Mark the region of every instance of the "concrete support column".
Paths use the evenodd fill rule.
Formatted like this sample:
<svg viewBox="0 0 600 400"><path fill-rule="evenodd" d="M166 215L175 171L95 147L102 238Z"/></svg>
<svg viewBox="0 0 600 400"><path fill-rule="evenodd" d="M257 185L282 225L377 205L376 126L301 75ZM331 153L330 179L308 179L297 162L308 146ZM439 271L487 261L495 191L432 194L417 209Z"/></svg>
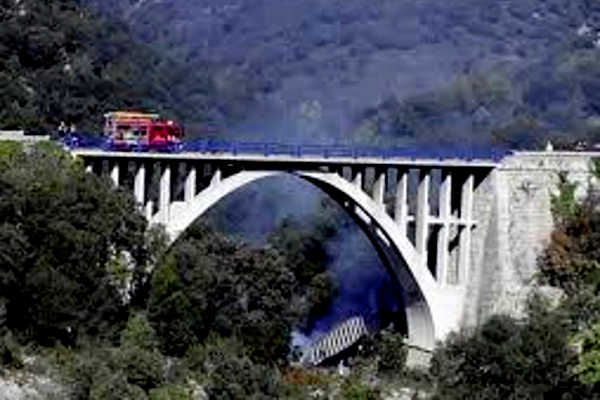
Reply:
<svg viewBox="0 0 600 400"><path fill-rule="evenodd" d="M427 260L427 248L429 213L429 197L430 175L430 169L420 169L419 174L419 181L417 197L416 228L416 251L423 256L424 260Z"/></svg>
<svg viewBox="0 0 600 400"><path fill-rule="evenodd" d="M145 199L145 194L146 172L145 163L141 163L135 167L137 167L134 183L134 192L135 198L139 205L143 207Z"/></svg>
<svg viewBox="0 0 600 400"><path fill-rule="evenodd" d="M363 182L363 177L362 168L359 167L355 168L353 166L352 171L352 183L358 188L362 190Z"/></svg>
<svg viewBox="0 0 600 400"><path fill-rule="evenodd" d="M189 169L185 180L184 193L184 201L187 202L191 201L195 197L196 193L196 165L191 165Z"/></svg>
<svg viewBox="0 0 600 400"><path fill-rule="evenodd" d="M162 222L166 224L170 218L170 214L169 210L170 206L171 188L171 168L169 164L164 164L160 180L160 184L159 203L158 207L159 211L162 215Z"/></svg>
<svg viewBox="0 0 600 400"><path fill-rule="evenodd" d="M400 169L399 168L398 172L398 180L396 189L395 200L395 210L394 214L396 223L398 224L403 235L406 235L407 226L408 208L408 201L407 203L408 195L408 170Z"/></svg>
<svg viewBox="0 0 600 400"><path fill-rule="evenodd" d="M217 168L216 168L211 179L210 186L214 186L221 182L222 174L221 169Z"/></svg>
<svg viewBox="0 0 600 400"><path fill-rule="evenodd" d="M468 174L462 186L460 210L460 218L465 225L461 229L459 240L459 254L458 283L462 282L466 282L467 276L470 266L470 254L472 230L473 195L474 187L474 178L473 174Z"/></svg>
<svg viewBox="0 0 600 400"><path fill-rule="evenodd" d="M373 200L378 204L383 206L384 204L385 185L386 181L386 171L383 169L376 169L376 173L374 185L373 190Z"/></svg>
<svg viewBox="0 0 600 400"><path fill-rule="evenodd" d="M439 284L444 285L448 283L449 246L450 225L451 211L451 200L452 176L449 170L442 170L442 179L440 187L439 207L440 219L442 223L438 237L437 249L436 272L437 279Z"/></svg>
<svg viewBox="0 0 600 400"><path fill-rule="evenodd" d="M145 213L147 221L151 221L153 213L153 208L154 204L153 201L148 201L145 206Z"/></svg>
<svg viewBox="0 0 600 400"><path fill-rule="evenodd" d="M110 173L110 177L115 186L118 187L119 185L120 166L118 161L114 161L111 166Z"/></svg>

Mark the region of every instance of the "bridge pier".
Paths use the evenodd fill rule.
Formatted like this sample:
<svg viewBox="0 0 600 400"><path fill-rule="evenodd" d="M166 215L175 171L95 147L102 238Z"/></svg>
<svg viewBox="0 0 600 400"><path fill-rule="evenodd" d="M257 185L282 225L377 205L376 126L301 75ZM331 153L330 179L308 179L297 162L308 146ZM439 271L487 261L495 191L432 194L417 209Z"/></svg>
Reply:
<svg viewBox="0 0 600 400"><path fill-rule="evenodd" d="M192 201L196 194L196 179L197 181L196 172L196 166L192 164L187 165L188 168L187 175L185 179L184 197L184 201L187 202Z"/></svg>
<svg viewBox="0 0 600 400"><path fill-rule="evenodd" d="M474 181L474 174L468 174L462 186L460 212L460 217L463 223L462 227L459 234L459 258L457 278L457 283L463 282L467 282L470 266L471 242L472 230L474 226L473 215L473 203Z"/></svg>
<svg viewBox="0 0 600 400"><path fill-rule="evenodd" d="M427 243L429 227L430 210L429 203L430 169L419 169L419 182L417 192L417 208L415 221L416 231L416 242L415 246L418 253L422 255L425 260L427 260Z"/></svg>
<svg viewBox="0 0 600 400"><path fill-rule="evenodd" d="M168 224L170 219L171 191L171 166L169 163L165 163L162 167L162 171L160 179L160 187L158 208L161 215L160 222L164 224Z"/></svg>
<svg viewBox="0 0 600 400"><path fill-rule="evenodd" d="M143 209L145 201L146 172L145 164L142 162L136 164L136 171L134 181L134 196L139 205L141 209Z"/></svg>
<svg viewBox="0 0 600 400"><path fill-rule="evenodd" d="M449 247L450 231L452 184L452 175L450 171L444 170L442 173L442 178L439 190L439 217L441 225L438 235L437 252L437 268L436 275L440 284L445 285L449 283L448 278L448 274L450 251Z"/></svg>
<svg viewBox="0 0 600 400"><path fill-rule="evenodd" d="M379 206L385 207L384 200L386 180L386 171L378 167L375 171L375 180L373 188L373 199Z"/></svg>
<svg viewBox="0 0 600 400"><path fill-rule="evenodd" d="M396 222L399 226L400 230L403 235L406 235L408 220L408 170L404 169L397 169L397 184L395 196L395 202L394 217Z"/></svg>
<svg viewBox="0 0 600 400"><path fill-rule="evenodd" d="M119 187L120 169L119 161L117 160L113 160L110 164L110 177L115 187Z"/></svg>

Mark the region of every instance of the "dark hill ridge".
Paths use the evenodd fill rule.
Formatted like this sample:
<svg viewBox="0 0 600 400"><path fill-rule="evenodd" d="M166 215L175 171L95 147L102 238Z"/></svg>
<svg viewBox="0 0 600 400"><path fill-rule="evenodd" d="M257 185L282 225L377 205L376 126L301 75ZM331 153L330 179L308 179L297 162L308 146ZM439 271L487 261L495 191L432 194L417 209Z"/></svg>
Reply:
<svg viewBox="0 0 600 400"><path fill-rule="evenodd" d="M102 114L112 108L145 107L167 112L181 108L172 98L161 81L155 77L163 75L165 70L172 70L168 58L155 52L149 46L135 43L124 24L102 18L80 6L79 1L71 0L20 0L1 0L0 5L0 129L19 129L34 127L56 128L60 121L74 123L80 128L98 130L102 120Z"/></svg>
<svg viewBox="0 0 600 400"><path fill-rule="evenodd" d="M527 92L538 82L546 80L576 64L582 55L577 52L592 51L600 14L600 7L591 1L456 0L451 2L439 0L409 1L383 0L376 2L365 0L339 1L323 0L286 1L272 0L203 1L177 0L125 2L113 0L104 10L124 15L136 36L175 55L189 67L208 71L215 96L199 108L208 119L224 125L243 123L246 130L281 129L285 125L287 135L295 129L300 136L337 132L347 137L352 130L356 137L400 137L410 141L425 135L439 124L475 140L483 132L488 139L492 128L533 117L544 132L566 130L564 118L536 114L547 112L548 103L586 108L590 99L575 98L576 88L552 88L549 99L540 99L540 94ZM447 97L455 81L473 91L474 80L488 79L491 69L495 81L484 83L485 91L496 91L496 105L477 97L489 97L489 93L475 93L467 109L452 104L435 104L436 122L417 114L417 123L406 116L403 106L427 94L437 103L440 91ZM473 127L475 120L485 120L487 128ZM591 29L579 37L577 31L586 26ZM586 118L595 114L586 109L583 113ZM568 59L576 54L577 60Z"/></svg>
<svg viewBox="0 0 600 400"><path fill-rule="evenodd" d="M596 141L600 129L600 59L597 47L600 9L596 2L580 0L505 1L443 0L402 1L384 0L373 3L366 0L337 1L213 0L109 0L5 1L0 2L0 126L7 128L41 125L54 126L64 118L81 126L98 129L102 113L111 108L146 108L172 115L188 124L188 132L206 135L206 124L216 125L215 134L270 139L289 142L360 142L379 145L443 143L480 144L495 140L516 147L535 147L550 136L567 143L578 136ZM104 18L82 8L82 4L102 10Z"/></svg>

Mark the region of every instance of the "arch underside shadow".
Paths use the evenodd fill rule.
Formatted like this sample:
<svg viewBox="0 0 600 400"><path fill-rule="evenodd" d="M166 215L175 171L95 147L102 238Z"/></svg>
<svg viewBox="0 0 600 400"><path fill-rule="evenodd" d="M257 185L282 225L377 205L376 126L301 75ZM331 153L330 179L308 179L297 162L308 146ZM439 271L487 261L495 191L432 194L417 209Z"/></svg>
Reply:
<svg viewBox="0 0 600 400"><path fill-rule="evenodd" d="M358 224L375 247L385 266L402 289L400 294L405 307L408 331L408 344L422 350L432 350L436 341L435 309L435 282L421 257L417 254L407 237L401 233L399 228L385 210L383 205L378 204L362 190L335 173L297 171L292 174L320 188L342 206ZM169 221L164 225L172 243L199 217L224 197L238 189L252 182L269 177L284 176L291 173L280 171L242 171L204 189L190 202L174 202L168 211L170 219L159 213L153 217L152 222Z"/></svg>

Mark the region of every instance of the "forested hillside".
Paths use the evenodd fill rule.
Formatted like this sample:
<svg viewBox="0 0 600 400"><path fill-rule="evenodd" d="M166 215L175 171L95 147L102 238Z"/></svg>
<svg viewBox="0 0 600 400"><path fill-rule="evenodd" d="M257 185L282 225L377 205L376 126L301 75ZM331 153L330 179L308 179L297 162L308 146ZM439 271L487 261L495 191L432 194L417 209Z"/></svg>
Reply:
<svg viewBox="0 0 600 400"><path fill-rule="evenodd" d="M43 1L39 0L1 0L0 5L0 129L15 129L40 126L51 129L56 127L60 121L76 124L78 128L98 130L104 112L120 108L142 108L156 110L182 118L187 115L172 90L169 77L178 72L170 58L145 45L133 40L126 25L118 21L103 18L79 5L79 1L69 0Z"/></svg>
<svg viewBox="0 0 600 400"><path fill-rule="evenodd" d="M1 127L52 126L63 120L97 131L102 112L117 108L153 109L183 120L194 134L206 134L206 124L214 135L280 140L393 144L466 143L471 145L497 143L513 147L537 147L549 137L560 143L570 143L581 137L595 143L600 127L600 55L597 47L600 9L591 1L456 1L384 2L307 0L303 2L187 0L162 1L28 0L18 2L3 0L0 15L0 75Z"/></svg>
<svg viewBox="0 0 600 400"><path fill-rule="evenodd" d="M224 2L219 0L125 1L85 1L113 17L122 18L138 39L174 56L192 71L205 71L214 90L208 102L191 101L202 114L202 118L246 136L264 136L284 141L307 140L405 144L418 143L488 143L493 140L514 147L535 147L548 136L568 142L577 137L595 137L598 131L600 62L596 44L599 25L600 10L594 1L531 0L381 1L354 0L350 1L311 0L294 2L237 0ZM194 78L180 76L194 87Z"/></svg>
<svg viewBox="0 0 600 400"><path fill-rule="evenodd" d="M309 0L303 2L188 0L156 1L40 0L2 1L0 8L0 124L4 129L41 125L51 127L63 119L97 131L102 112L116 108L142 108L156 110L183 120L194 134L205 134L207 125L220 136L275 139L280 141L363 142L385 144L469 143L473 145L493 142L515 147L537 147L549 137L563 144L582 137L596 142L600 123L600 60L597 46L600 11L593 1L484 1L462 0L450 3L439 0L412 2L381 1L374 4L365 0L341 1Z"/></svg>

